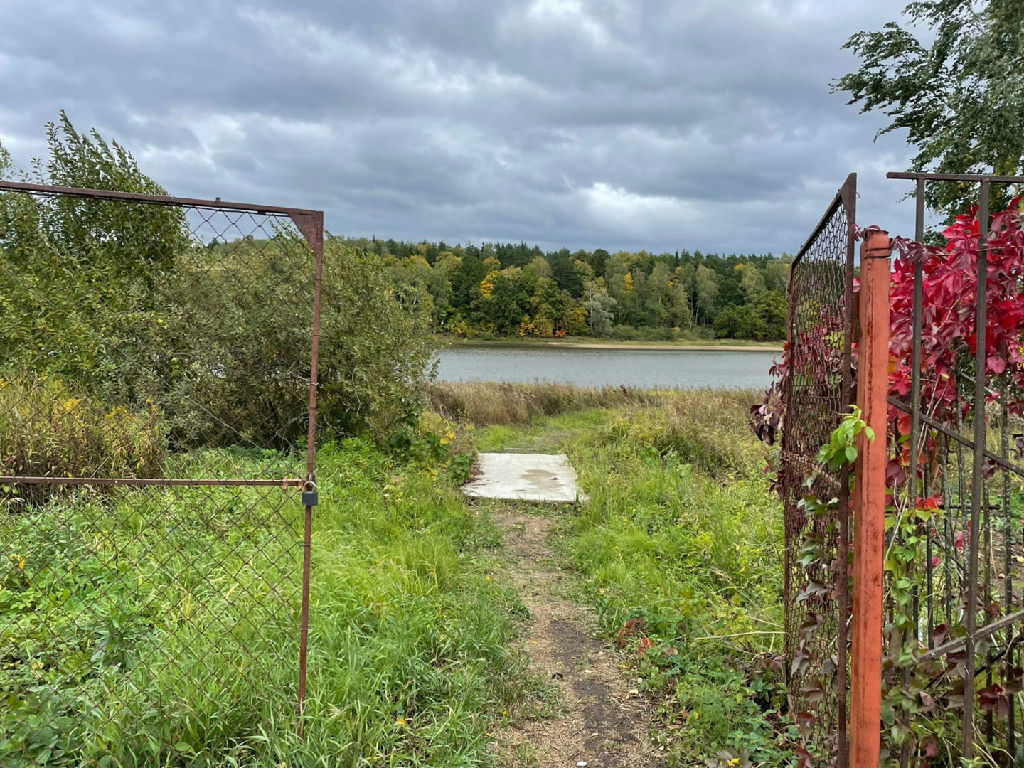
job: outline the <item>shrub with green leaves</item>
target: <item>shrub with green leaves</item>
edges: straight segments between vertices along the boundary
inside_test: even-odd
[[[163,411],[174,448],[236,444],[294,448],[304,438],[312,330],[314,259],[306,243],[288,226],[260,219],[246,237],[247,222],[224,221],[225,232],[236,238],[203,243],[189,232],[195,225],[180,208],[61,196],[33,196],[10,192],[0,196],[0,360],[62,378],[88,396],[132,409],[151,401]],[[421,410],[423,383],[433,349],[428,325],[433,306],[425,283],[400,274],[398,265],[377,254],[366,254],[340,238],[325,242],[320,365],[320,424],[336,436],[368,431],[383,441],[393,428]],[[48,156],[27,179],[35,182],[165,195],[165,190],[142,172],[128,150],[92,132],[79,133],[65,114],[48,128]],[[0,146],[0,175],[8,176],[13,167],[10,155]]]
[[[63,477],[104,476],[159,477],[167,454],[164,422],[156,408],[130,410],[123,406],[109,407],[76,392],[61,380],[44,374],[33,377],[25,374],[0,373],[0,475],[54,476]],[[30,500],[39,500],[51,493],[51,486],[19,486],[16,493]]]

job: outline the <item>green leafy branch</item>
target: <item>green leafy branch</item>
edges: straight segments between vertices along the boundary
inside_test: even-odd
[[[848,465],[852,465],[858,457],[858,450],[856,446],[856,439],[863,432],[869,441],[874,441],[875,437],[874,431],[863,419],[861,410],[857,405],[852,405],[849,413],[845,415],[843,419],[831,435],[830,441],[821,448],[816,457],[817,461],[831,471],[837,471]]]

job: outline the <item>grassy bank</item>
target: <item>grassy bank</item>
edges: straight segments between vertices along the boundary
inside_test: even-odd
[[[561,527],[561,547],[585,581],[584,598],[597,608],[606,634],[621,646],[658,706],[665,728],[656,735],[671,756],[671,765],[746,764],[773,766],[787,764],[786,728],[778,712],[783,703],[781,675],[771,662],[781,652],[782,514],[764,473],[768,450],[751,436],[745,419],[755,393],[700,391],[663,394],[654,402],[616,404],[603,409],[566,409],[559,415],[537,418],[525,426],[493,426],[477,432],[480,450],[565,450],[579,472],[581,485],[590,498]]]
[[[777,341],[761,341],[724,338],[720,339],[708,338],[698,338],[671,340],[621,340],[599,337],[573,336],[556,339],[528,337],[462,338],[460,337],[438,337],[438,346],[549,347],[570,347],[600,349],[653,349],[676,350],[781,351],[783,345]]]
[[[655,404],[663,400],[662,394],[651,390],[628,386],[590,388],[559,384],[536,384],[473,382],[432,383],[427,390],[428,401],[432,409],[442,417],[475,426],[500,425],[527,425],[542,417],[597,408],[636,407]]]

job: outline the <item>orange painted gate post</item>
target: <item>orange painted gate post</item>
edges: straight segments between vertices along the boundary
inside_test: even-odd
[[[869,442],[863,432],[859,437],[853,497],[854,537],[850,735],[850,768],[878,768],[880,755],[882,664],[883,564],[885,539],[886,449],[890,311],[889,300],[891,243],[886,231],[870,230],[861,249],[857,387],[857,402],[865,422],[875,432],[875,441]]]

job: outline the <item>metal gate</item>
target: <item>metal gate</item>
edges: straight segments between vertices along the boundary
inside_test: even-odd
[[[990,199],[1007,185],[1024,186],[1024,177],[909,173],[888,174],[916,182],[917,216],[915,240],[890,241],[886,232],[870,232],[861,261],[862,290],[854,289],[853,177],[845,184],[794,264],[791,282],[791,329],[783,382],[785,413],[780,481],[786,513],[786,630],[790,704],[803,738],[799,765],[1016,765],[1023,762],[1024,620],[1020,584],[1024,582],[1024,491],[1021,452],[1024,448],[1024,238],[1019,201],[990,216]],[[858,535],[851,536],[849,471],[829,472],[814,457],[853,402],[853,369],[860,375],[864,418],[876,426],[869,463],[865,441],[857,458]],[[978,185],[978,206],[958,217],[946,233],[946,247],[923,245],[926,184]],[[850,584],[862,606],[850,616]],[[855,630],[853,667],[848,654],[850,624]],[[848,728],[856,757],[849,758],[846,742]],[[888,262],[893,244],[900,251],[895,263]],[[868,503],[868,485],[879,492]],[[851,695],[847,672],[856,675]],[[860,297],[860,319],[852,305]]]
[[[1024,581],[1021,526],[1024,410],[1018,312],[1024,299],[1020,270],[1022,244],[1019,206],[991,215],[992,201],[1010,185],[1024,186],[1024,177],[890,172],[887,176],[915,182],[917,210],[914,242],[900,242],[889,298],[894,314],[890,340],[890,465],[900,469],[893,473],[888,552],[898,554],[899,570],[887,565],[884,620],[891,629],[884,639],[884,685],[890,723],[882,742],[892,765],[940,764],[975,760],[984,765],[1018,765],[1023,761],[1021,704],[1024,626],[1020,586]],[[961,215],[947,233],[948,247],[927,249],[923,244],[926,185],[943,183],[978,189],[977,206]],[[951,292],[941,290],[945,279],[955,283]]]
[[[305,693],[312,507],[315,503],[315,439],[320,292],[323,264],[323,213],[313,210],[2,182],[0,190],[0,694],[0,755],[6,764],[175,764],[192,760],[253,758],[280,733],[300,731]]]
[[[847,473],[837,476],[822,471],[815,458],[854,400],[851,355],[853,313],[852,298],[854,270],[856,175],[849,175],[792,264],[790,282],[790,326],[783,384],[782,468],[778,482],[785,508],[785,638],[790,708],[799,726],[806,756],[825,759],[822,764],[845,764],[846,745],[849,595],[846,567],[850,541],[849,486]]]

